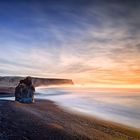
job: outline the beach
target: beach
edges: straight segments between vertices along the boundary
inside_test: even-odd
[[[140,104],[139,99],[140,101],[140,90],[138,89],[108,89],[98,88],[98,89],[86,87],[63,87],[59,86],[61,87],[53,87],[41,88],[43,87],[36,88],[36,92],[35,97],[37,99],[45,99],[53,101],[65,109],[74,112],[94,117],[100,118],[104,120],[108,120],[114,122],[126,125],[131,127],[138,128],[140,129],[140,107],[139,109]]]
[[[0,0],[0,140],[140,140],[140,28],[140,0]]]
[[[48,140],[100,140],[139,140],[140,138],[140,130],[138,129],[129,127],[108,121],[105,121],[100,119],[96,117],[91,117],[73,112],[71,112],[58,106],[56,103],[49,100],[42,100],[36,99],[34,104],[23,104],[18,102],[7,100],[0,100],[0,135],[0,139],[5,140],[31,140],[35,139]],[[13,94],[5,93],[0,93],[1,97],[8,96],[13,96]]]

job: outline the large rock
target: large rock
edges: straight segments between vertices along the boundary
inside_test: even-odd
[[[34,101],[34,95],[35,89],[33,85],[32,86],[32,81],[31,77],[28,77],[23,80],[20,80],[20,81],[18,85],[15,90],[15,101],[16,101],[24,103],[33,103]]]

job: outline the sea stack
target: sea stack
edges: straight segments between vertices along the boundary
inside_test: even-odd
[[[31,77],[27,76],[29,77],[24,78],[26,79],[20,80],[20,81],[18,85],[15,89],[15,101],[17,101],[23,103],[33,103],[34,101],[34,95],[35,89],[33,85],[32,86],[32,81]]]

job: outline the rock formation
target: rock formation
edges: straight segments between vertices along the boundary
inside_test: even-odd
[[[33,85],[32,86],[32,81],[31,77],[28,77],[23,80],[20,80],[20,81],[18,85],[15,89],[15,101],[16,101],[24,103],[30,103],[34,102],[34,95],[35,89]]]

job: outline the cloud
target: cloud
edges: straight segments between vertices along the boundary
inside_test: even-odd
[[[29,75],[47,77],[53,77],[72,78],[77,81],[87,82],[92,83],[139,83],[140,57],[140,40],[139,42],[140,35],[139,31],[140,21],[138,14],[140,11],[140,3],[129,1],[125,3],[118,1],[117,2],[108,0],[107,2],[90,1],[86,2],[83,0],[82,3],[72,1],[67,4],[63,1],[59,3],[55,1],[51,2],[47,5],[38,2],[34,4],[32,9],[30,3],[20,3],[19,7],[24,11],[18,13],[16,17],[14,15],[17,9],[13,10],[14,6],[10,9],[12,14],[5,13],[8,17],[7,19],[3,17],[2,19],[6,24],[1,24],[0,25],[0,34],[2,37],[0,40],[0,74],[4,75]],[[30,12],[29,16],[25,11],[26,8]],[[6,25],[11,20],[12,25]],[[136,5],[135,9],[130,5]]]

